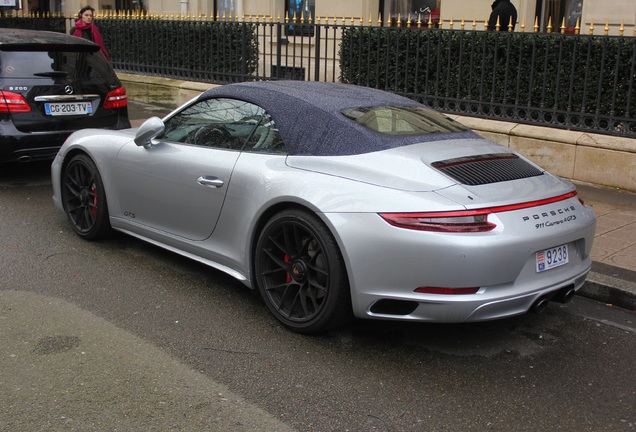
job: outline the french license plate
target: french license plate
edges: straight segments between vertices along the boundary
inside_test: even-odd
[[[536,253],[536,272],[542,272],[567,264],[569,260],[568,248],[567,245],[561,245],[556,247],[540,251]]]
[[[84,115],[92,113],[92,106],[91,102],[66,102],[62,103],[44,103],[45,111],[46,115],[56,116],[73,115]]]

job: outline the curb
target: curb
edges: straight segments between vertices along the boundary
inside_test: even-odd
[[[631,281],[623,278],[592,271],[588,275],[587,279],[582,288],[578,290],[577,295],[610,305],[616,306],[631,311],[636,312],[636,282]]]

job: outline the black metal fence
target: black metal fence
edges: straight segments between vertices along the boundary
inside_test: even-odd
[[[258,27],[248,23],[234,23],[210,21],[156,20],[139,20],[104,19],[99,22],[100,29],[114,66],[119,71],[196,81],[216,83],[225,83],[250,80],[257,74],[259,63]]]
[[[382,88],[406,95],[444,112],[516,122],[636,137],[636,84],[636,38],[583,35],[441,30],[412,31],[406,30],[350,27],[343,30],[340,54],[341,81]]]
[[[418,100],[443,112],[508,121],[636,138],[636,37],[624,37],[550,33],[494,32],[413,27],[379,27],[351,21],[297,22],[251,18],[247,21],[135,17],[99,17],[97,22],[115,67],[118,71],[221,84],[249,80],[287,79],[342,82],[384,89]],[[74,21],[63,18],[40,18],[0,17],[0,27],[19,27],[67,31]]]

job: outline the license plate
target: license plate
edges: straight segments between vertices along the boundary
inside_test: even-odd
[[[536,253],[536,272],[542,272],[567,264],[569,260],[568,248],[567,245],[563,245],[540,251]]]
[[[63,103],[44,103],[45,111],[46,115],[56,116],[73,115],[86,115],[92,113],[92,104],[89,102],[67,102]]]

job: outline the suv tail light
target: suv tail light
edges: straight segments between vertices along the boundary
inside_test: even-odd
[[[127,106],[127,98],[126,91],[124,87],[120,87],[112,91],[107,94],[104,103],[104,108],[109,109],[114,109],[123,107]]]
[[[0,112],[19,113],[31,112],[31,107],[23,96],[19,94],[11,92],[5,91],[0,90]]]

